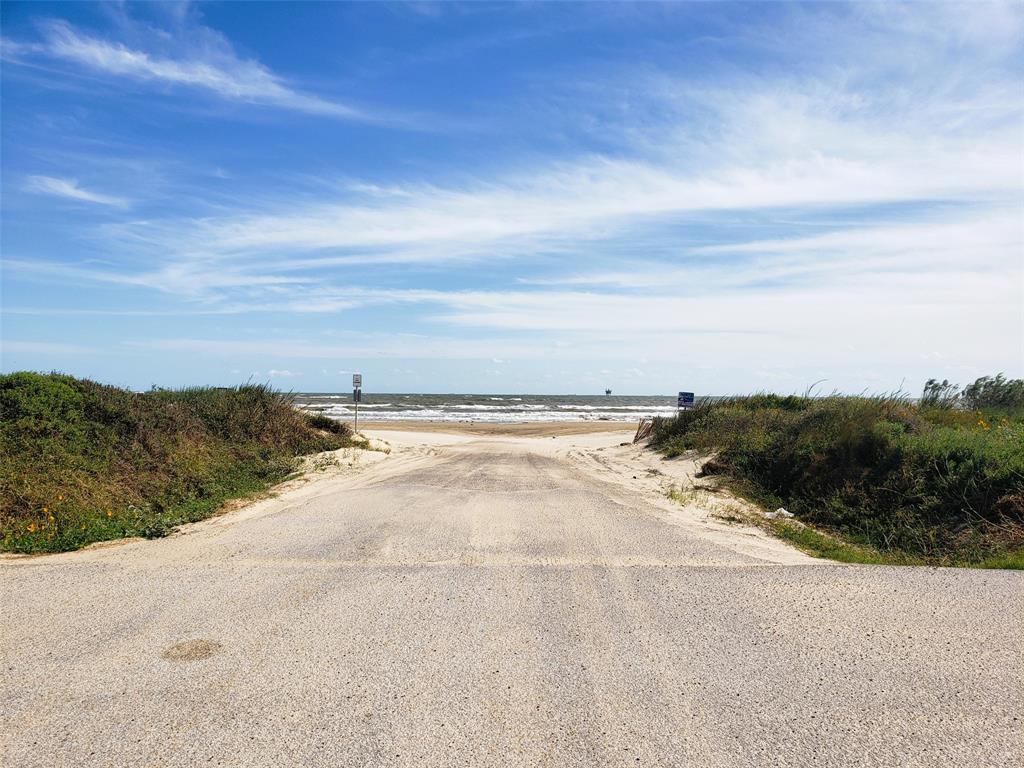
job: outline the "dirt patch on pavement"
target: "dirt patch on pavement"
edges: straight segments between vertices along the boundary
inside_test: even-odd
[[[168,647],[161,653],[162,658],[172,661],[196,661],[208,658],[219,652],[222,648],[221,644],[214,641],[202,639],[196,639],[182,642]]]

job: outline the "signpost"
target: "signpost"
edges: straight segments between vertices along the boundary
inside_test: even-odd
[[[684,392],[680,391],[678,394],[677,405],[678,409],[688,410],[694,406],[695,397],[693,392]]]
[[[360,373],[354,373],[352,377],[354,410],[354,427],[353,431],[356,435],[358,432],[358,405],[361,400],[361,391],[362,377]]]

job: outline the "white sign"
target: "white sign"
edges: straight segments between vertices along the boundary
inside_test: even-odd
[[[352,382],[353,388],[361,388],[362,381],[362,377],[360,373],[354,373],[352,377]]]

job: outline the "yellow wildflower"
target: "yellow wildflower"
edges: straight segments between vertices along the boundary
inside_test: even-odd
[[[108,509],[106,514],[108,518],[112,518],[112,511]]]
[[[34,533],[36,528],[34,522],[32,522],[28,524],[27,528],[28,532],[33,533]]]

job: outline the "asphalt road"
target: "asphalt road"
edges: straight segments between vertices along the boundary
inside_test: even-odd
[[[1024,766],[1024,576],[1012,572],[803,564],[801,556],[781,557],[672,521],[663,510],[585,474],[565,458],[513,441],[488,440],[393,456],[353,477],[314,482],[254,508],[199,524],[169,539],[0,563],[3,620],[2,765],[7,766],[982,766]]]

